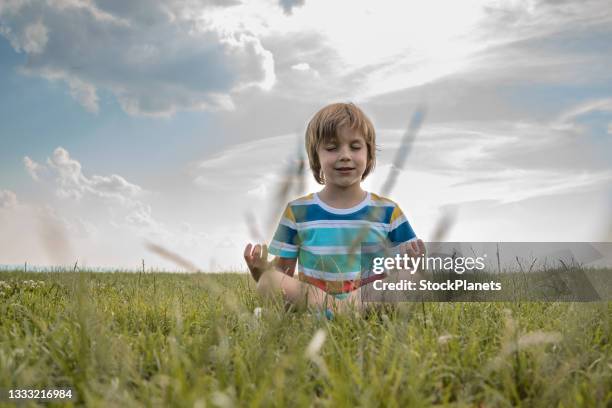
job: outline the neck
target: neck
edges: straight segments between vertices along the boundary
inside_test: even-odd
[[[331,185],[326,185],[318,194],[320,199],[330,206],[337,208],[350,208],[360,203],[365,197],[366,193],[361,187],[359,183],[346,187],[342,187]]]

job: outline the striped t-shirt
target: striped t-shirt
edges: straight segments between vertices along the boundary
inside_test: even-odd
[[[332,294],[349,292],[376,278],[367,267],[368,262],[364,262],[366,252],[373,253],[366,248],[379,248],[383,245],[395,246],[413,239],[417,236],[396,202],[368,192],[365,199],[354,207],[346,209],[333,208],[321,201],[317,193],[313,193],[290,202],[284,212],[269,248],[271,254],[285,258],[298,258],[298,278],[312,284]]]

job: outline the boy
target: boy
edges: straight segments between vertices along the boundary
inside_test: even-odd
[[[375,166],[375,132],[372,123],[358,107],[351,103],[336,103],[324,107],[308,123],[305,142],[311,170],[316,181],[325,186],[321,191],[296,199],[287,205],[268,251],[277,256],[270,264],[267,260],[268,250],[266,245],[247,245],[243,254],[260,294],[268,295],[281,292],[285,300],[299,307],[311,305],[345,309],[348,304],[361,304],[360,287],[381,276],[368,275],[362,271],[359,253],[362,243],[374,244],[388,242],[413,258],[424,253],[424,244],[416,236],[399,207],[392,201],[363,190],[360,185]],[[298,280],[292,276],[298,263]]]

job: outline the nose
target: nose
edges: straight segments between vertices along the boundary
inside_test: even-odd
[[[340,148],[340,156],[339,160],[342,161],[350,161],[351,158],[350,153],[350,147],[345,145]]]

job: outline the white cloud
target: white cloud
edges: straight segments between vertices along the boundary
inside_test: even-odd
[[[28,3],[28,0],[5,0],[1,2],[0,3],[0,15],[5,14],[13,14],[17,13],[20,9]]]
[[[16,52],[24,52],[31,55],[41,54],[44,50],[48,41],[48,29],[39,19],[37,22],[28,24],[22,29],[20,33],[15,33],[10,27],[2,25],[0,21],[0,34],[7,38]]]
[[[30,24],[25,27],[21,47],[26,53],[31,54],[39,54],[43,52],[48,40],[48,31],[45,25],[40,20],[35,23]]]
[[[53,156],[47,159],[47,163],[49,167],[56,175],[57,188],[56,192],[59,197],[79,200],[87,195],[113,200],[123,205],[134,205],[136,196],[137,198],[144,190],[139,186],[129,182],[120,175],[113,174],[108,176],[94,175],[88,177],[83,174],[81,163],[71,157],[68,151],[61,147],[54,149]],[[27,163],[25,167],[29,170]]]
[[[87,260],[99,265],[133,267],[143,258],[147,258],[147,265],[160,266],[173,269],[174,265],[152,258],[143,245],[145,239],[178,251],[195,260],[202,260],[202,253],[209,255],[212,249],[201,250],[203,246],[213,247],[213,242],[220,242],[220,238],[211,239],[211,228],[200,229],[185,220],[175,223],[161,220],[154,215],[152,200],[156,195],[147,193],[142,187],[117,174],[103,175],[88,175],[80,161],[70,155],[66,149],[58,147],[48,159],[46,167],[37,163],[28,156],[24,160],[26,170],[39,178],[42,169],[55,178],[49,180],[56,193],[57,198],[43,199],[44,190],[39,190],[38,200],[44,200],[45,205],[30,203],[16,205],[16,195],[9,191],[0,190],[0,223],[3,227],[0,231],[0,246],[6,249],[0,263],[23,262],[24,257],[31,262],[58,265],[78,259],[81,266]],[[35,238],[31,244],[23,239],[11,240],[10,236],[21,228],[32,230]],[[227,227],[223,232],[224,237],[228,232]]]
[[[239,185],[246,187],[246,191],[249,191],[256,196],[263,191],[260,183],[275,184],[279,177],[275,177],[288,162],[296,157],[297,153],[296,143],[297,139],[295,135],[284,135],[262,139],[233,146],[225,151],[191,165],[191,172],[195,184],[202,187],[224,190],[235,190]],[[211,176],[215,174],[224,174],[222,179]],[[270,168],[279,169],[278,173],[270,172]],[[262,188],[268,191],[267,187]]]
[[[13,191],[9,190],[0,189],[0,207],[9,208],[16,207],[18,203],[17,198],[17,196]]]
[[[291,69],[298,71],[307,71],[311,69],[310,65],[307,63],[299,63],[292,66],[291,65]]]
[[[151,205],[145,201],[146,191],[141,187],[116,174],[106,175],[85,175],[81,163],[70,155],[66,149],[58,146],[47,160],[49,168],[56,176],[56,193],[59,198],[64,199],[71,198],[83,206],[96,206],[99,201],[108,210],[109,224],[118,229],[127,229],[137,236],[157,237],[163,243],[194,242],[189,236],[199,236],[199,234],[184,232],[178,233],[154,217]],[[77,224],[85,231],[94,231],[98,229],[94,224],[81,217]],[[98,214],[98,222],[105,219]]]
[[[23,160],[26,170],[30,176],[31,176],[34,181],[40,181],[40,173],[46,170],[45,166],[33,161],[30,157],[26,156],[23,159]]]
[[[36,76],[40,76],[50,81],[62,81],[66,83],[68,87],[70,95],[82,106],[88,111],[92,113],[97,113],[99,110],[99,99],[96,88],[93,84],[87,82],[81,79],[77,76],[71,74],[65,71],[50,68],[34,69],[23,67],[21,67],[17,70],[24,75]]]
[[[251,189],[246,192],[247,195],[255,197],[259,199],[265,199],[268,195],[269,194],[268,187],[266,183],[262,183],[257,186]]]
[[[109,22],[120,25],[129,25],[129,21],[125,19],[116,17],[111,14],[99,9],[92,0],[48,0],[48,5],[61,11],[68,9],[81,9],[86,11],[97,20],[105,22]]]
[[[556,121],[555,126],[560,129],[576,129],[576,120],[585,115],[595,112],[600,112],[612,114],[612,98],[604,98],[602,99],[592,100],[584,102],[562,113]]]
[[[302,62],[302,63],[295,64],[291,66],[292,71],[296,71],[299,73],[309,73],[313,75],[316,79],[320,79],[320,73],[316,70],[311,67],[310,64]]]
[[[76,100],[89,112],[95,113],[99,111],[98,98],[95,86],[90,83],[88,83],[77,77],[64,76],[64,80],[68,84],[71,96]]]
[[[150,229],[154,230],[159,231],[161,226],[152,216],[152,211],[150,206],[142,203],[139,203],[125,218],[129,225],[137,228]]]

